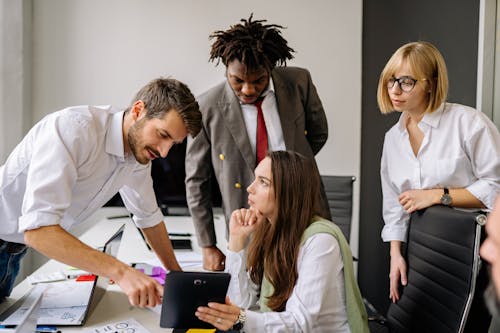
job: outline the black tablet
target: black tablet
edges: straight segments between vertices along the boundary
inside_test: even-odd
[[[230,273],[190,272],[178,272],[174,271],[167,274],[164,287],[164,293],[161,312],[160,323],[160,327],[167,328],[187,329],[192,328],[213,328],[213,326],[198,319],[195,315],[196,309],[200,306],[205,306],[210,302],[225,303],[225,299],[230,279]]]

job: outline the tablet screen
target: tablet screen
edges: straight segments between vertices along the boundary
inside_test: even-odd
[[[196,309],[200,306],[207,306],[208,302],[212,302],[225,303],[225,299],[230,279],[230,273],[190,272],[178,272],[174,271],[169,273],[166,278],[164,288],[164,293],[160,321],[160,327],[184,329],[193,328],[213,328],[213,326],[198,319],[195,315]]]

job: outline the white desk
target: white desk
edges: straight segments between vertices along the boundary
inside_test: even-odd
[[[63,333],[74,332],[79,332],[86,328],[108,324],[131,318],[135,319],[151,332],[172,332],[168,329],[160,328],[159,323],[160,319],[158,314],[146,308],[139,308],[131,306],[126,296],[117,285],[109,285],[107,291],[98,305],[90,315],[83,327],[61,327]],[[112,219],[102,218],[79,238],[89,245],[95,247],[101,246],[122,224],[126,225],[122,241],[118,255],[118,259],[128,264],[154,258],[155,254],[148,250],[137,229],[129,218],[120,218]],[[168,231],[172,233],[190,233],[194,252],[200,252],[194,232],[194,227],[190,217],[168,216],[165,220]],[[0,313],[13,304],[27,292],[32,287],[28,281],[24,280],[15,287],[10,297],[4,302],[0,304]],[[220,248],[223,252],[226,248],[225,233],[225,223],[223,217],[217,216],[215,223]],[[48,273],[60,270],[66,270],[68,266],[51,259],[34,273]]]

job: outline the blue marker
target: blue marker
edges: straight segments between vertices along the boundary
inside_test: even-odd
[[[61,333],[61,331],[56,328],[58,327],[52,326],[46,326],[38,325],[35,332],[38,333]]]

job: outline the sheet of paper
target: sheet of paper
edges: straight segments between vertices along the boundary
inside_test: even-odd
[[[68,280],[70,281],[46,283],[40,285],[45,288],[39,312],[38,323],[43,325],[78,324],[84,315],[89,301],[93,283],[92,281],[77,282],[74,280]],[[24,314],[28,309],[30,305],[25,302],[14,312],[6,319],[1,323],[4,325],[18,325]],[[31,291],[27,299],[29,300],[33,291]]]
[[[77,307],[59,308],[48,309],[50,308],[40,310],[40,316],[38,320],[38,324],[43,325],[66,325],[79,324],[83,317],[87,308],[86,306],[81,306]]]
[[[61,282],[48,283],[43,297],[41,307],[42,309],[49,308],[49,309],[62,308],[85,306],[88,304],[94,282],[92,281],[84,281],[78,282],[75,280],[69,280]]]
[[[51,309],[40,309],[37,323],[43,325],[60,325],[64,324],[68,325],[75,324],[79,324],[86,310],[86,306],[82,306],[80,307],[59,308]],[[5,320],[2,323],[2,325],[18,325],[23,317],[24,313],[29,309],[23,306],[18,309]]]
[[[83,332],[88,333],[127,333],[131,332],[138,333],[151,333],[149,331],[133,318],[129,318],[129,319],[107,324],[103,326],[93,327],[88,328]]]

